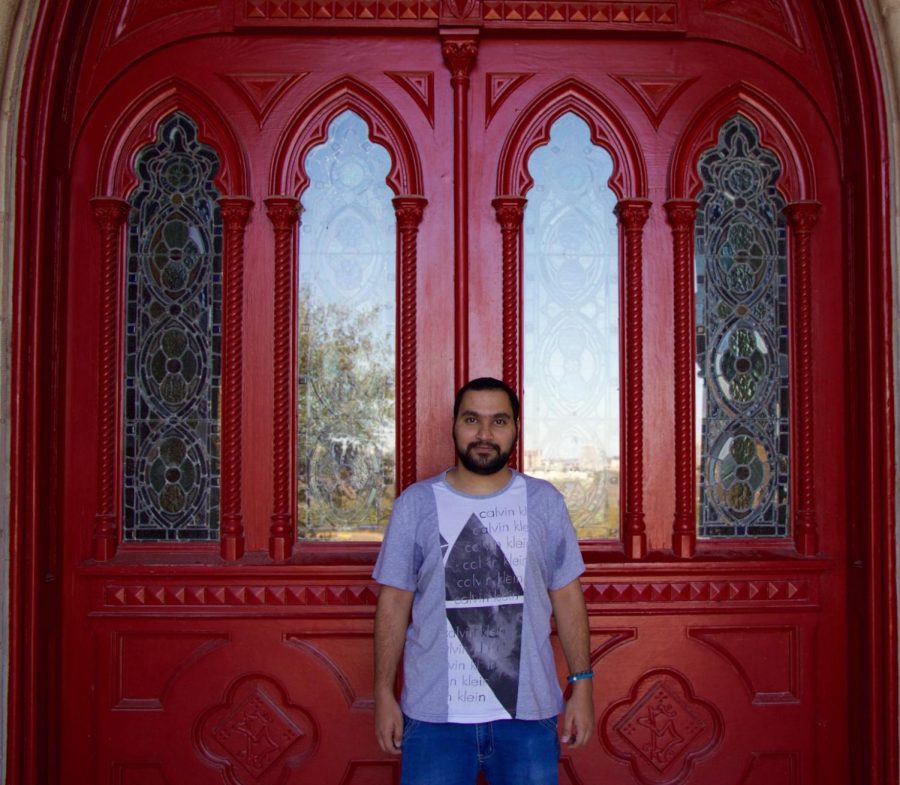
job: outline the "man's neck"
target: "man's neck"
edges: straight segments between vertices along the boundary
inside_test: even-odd
[[[467,469],[463,465],[459,465],[446,472],[446,480],[454,489],[466,494],[474,496],[487,496],[496,493],[504,488],[508,483],[512,475],[511,469],[504,467],[497,472],[487,475],[478,474]]]

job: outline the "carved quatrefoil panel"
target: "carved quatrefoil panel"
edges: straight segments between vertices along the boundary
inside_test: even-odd
[[[628,762],[637,781],[651,785],[675,785],[688,777],[697,760],[709,754],[721,740],[723,724],[715,705],[696,697],[688,680],[676,672],[661,669],[648,672],[637,682],[628,697],[612,705],[601,720],[601,735],[605,746],[615,758]]]
[[[286,770],[297,766],[315,749],[318,735],[314,722],[305,710],[290,701],[286,691],[272,679],[259,675],[250,675],[240,679],[230,687],[223,703],[213,707],[200,717],[197,724],[201,755],[222,768],[226,781],[232,785],[273,785],[284,781]]]

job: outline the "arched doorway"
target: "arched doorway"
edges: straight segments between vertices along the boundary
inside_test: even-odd
[[[307,269],[308,163],[347,111],[365,125],[362,158],[385,151],[395,241],[388,254],[393,326],[392,460],[380,460],[378,498],[449,461],[441,404],[465,375],[491,371],[523,387],[531,369],[548,368],[547,408],[576,382],[620,384],[618,456],[606,451],[606,463],[539,441],[538,413],[526,412],[523,466],[564,475],[574,495],[600,496],[590,472],[619,506],[612,535],[585,538],[596,660],[606,685],[593,752],[562,762],[570,782],[596,770],[612,781],[846,781],[874,764],[863,741],[848,749],[851,722],[874,728],[891,714],[877,707],[878,676],[857,674],[883,650],[867,642],[884,619],[854,623],[854,607],[872,607],[877,516],[890,499],[869,492],[887,435],[877,430],[875,381],[859,388],[843,380],[873,377],[877,353],[856,350],[878,331],[856,309],[872,304],[878,191],[867,181],[866,132],[840,126],[842,110],[821,70],[828,26],[808,8],[764,15],[754,3],[358,4],[254,3],[214,6],[98,5],[79,76],[59,102],[72,126],[64,135],[72,158],[46,158],[60,173],[59,197],[42,237],[62,228],[57,263],[43,262],[58,288],[46,293],[60,363],[46,366],[59,391],[54,444],[42,444],[57,479],[38,530],[65,590],[47,592],[62,621],[62,656],[59,686],[47,694],[65,770],[84,770],[89,781],[171,781],[173,771],[252,782],[287,776],[333,781],[391,781],[393,765],[365,747],[372,587],[366,580],[378,532],[363,536],[338,485],[374,462],[347,434],[295,436],[304,390],[292,382],[302,362],[297,271]],[[571,116],[587,130],[581,146],[610,155],[608,187],[615,204],[618,375],[595,376],[597,348],[566,354],[586,333],[570,330],[548,347],[528,335],[529,255],[545,237],[544,270],[562,290],[596,267],[560,233],[522,226],[542,181],[531,182],[535,152],[554,145],[554,124]],[[241,746],[253,711],[271,715],[269,751]],[[716,195],[744,200],[723,230]],[[338,478],[314,489],[302,457]],[[755,408],[757,388],[777,399],[776,414]],[[848,681],[870,697],[857,703],[832,686]],[[218,309],[222,316],[196,325],[184,313]],[[841,175],[858,184],[852,200],[841,200]],[[312,511],[312,529],[298,529],[300,504]],[[663,729],[653,724],[658,702],[671,709]],[[340,173],[352,192],[363,164]],[[210,160],[205,180],[186,187],[203,160]],[[871,427],[861,435],[850,414],[861,410]],[[715,269],[734,275],[713,291]],[[186,154],[190,172],[166,168]],[[741,246],[748,225],[762,234]],[[205,289],[191,282],[202,262]],[[718,395],[719,409],[695,408]],[[698,359],[707,387],[692,377]],[[360,748],[345,748],[348,726]]]

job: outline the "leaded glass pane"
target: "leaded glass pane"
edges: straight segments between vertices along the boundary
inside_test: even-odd
[[[395,496],[395,294],[396,280],[395,219],[391,200],[393,195],[385,182],[391,163],[388,151],[369,141],[366,122],[349,110],[332,121],[327,141],[310,152],[305,161],[310,184],[303,198],[298,297],[298,523],[301,538],[380,540]]]
[[[533,152],[528,163],[534,180],[524,217],[523,344],[523,440],[525,471],[552,481],[563,493],[580,538],[617,538],[619,517],[619,286],[618,231],[614,212],[616,197],[607,185],[613,169],[609,153],[591,142],[587,124],[571,112],[553,123],[549,143]]]
[[[220,165],[214,150],[198,142],[196,125],[186,116],[177,112],[161,125],[156,143],[141,150],[134,163],[139,184],[130,196],[126,290],[123,530],[125,541],[160,542],[212,541],[219,537],[219,406],[221,363],[221,274],[222,226],[213,179]]]
[[[716,147],[700,157],[699,171],[703,182],[696,224],[696,289],[699,535],[703,537],[784,537],[788,535],[788,351],[786,226],[782,211],[785,204],[775,188],[781,169],[775,154],[760,146],[757,129],[747,119],[736,115],[723,126]]]

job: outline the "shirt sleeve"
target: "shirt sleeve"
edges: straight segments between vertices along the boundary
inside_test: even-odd
[[[551,572],[547,587],[551,590],[558,590],[580,576],[584,571],[585,567],[578,543],[574,527],[569,516],[564,499],[560,493],[554,489],[550,497],[549,505],[550,522],[555,535],[552,540],[556,546],[550,555]]]
[[[411,592],[416,589],[418,568],[416,553],[421,550],[416,546],[416,536],[418,517],[415,513],[416,503],[412,493],[404,493],[395,501],[390,518],[373,572],[373,577],[378,583]]]

